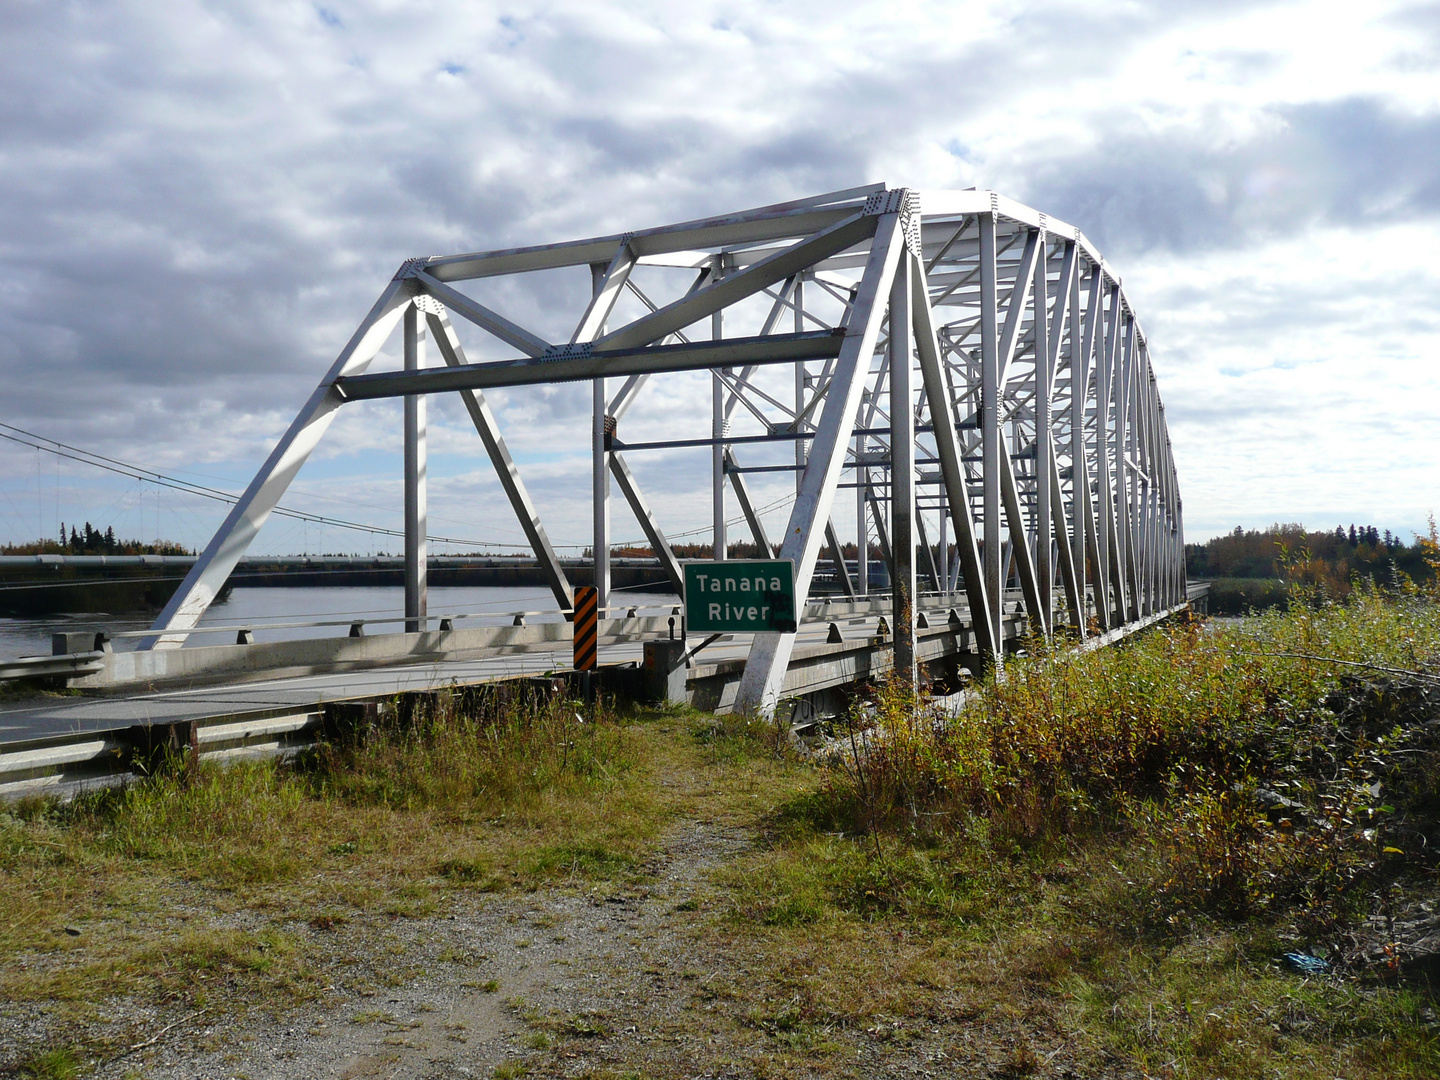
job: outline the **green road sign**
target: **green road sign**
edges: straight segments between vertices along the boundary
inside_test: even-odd
[[[728,633],[795,632],[796,612],[793,562],[789,560],[728,560],[687,562],[685,566],[686,631],[690,633]]]

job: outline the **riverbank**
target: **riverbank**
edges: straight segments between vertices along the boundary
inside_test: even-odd
[[[0,617],[27,618],[82,612],[158,612],[176,591],[195,558],[191,556],[22,556],[0,558]],[[235,589],[268,588],[349,588],[404,587],[404,564],[402,558],[332,556],[272,558],[253,556],[242,559],[221,592],[222,599]],[[548,589],[548,577],[532,559],[436,556],[429,559],[428,580],[431,587]],[[673,586],[656,559],[612,559],[611,580],[615,590],[643,592],[670,592]],[[588,560],[563,560],[565,573],[573,585],[587,585],[593,581],[593,567]]]

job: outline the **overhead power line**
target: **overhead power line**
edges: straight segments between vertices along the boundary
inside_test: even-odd
[[[152,469],[89,451],[1,422],[0,438],[105,471],[230,505],[238,503],[239,497],[229,492],[195,483]],[[311,513],[277,505],[273,514],[306,522],[373,534],[404,538],[403,531]],[[435,542],[496,549],[522,548],[522,545],[496,543],[433,535],[428,535],[428,539]]]
[[[227,491],[199,484],[153,469],[89,451],[0,421],[0,438],[108,472],[231,505],[237,503],[239,497]],[[320,515],[279,505],[271,512],[278,516],[354,531],[403,538],[404,531]],[[500,550],[529,550],[526,545],[478,541],[430,534],[426,538],[431,541]],[[710,525],[670,535],[670,539],[676,540],[709,533]],[[794,496],[785,495],[758,508],[757,513],[765,513],[789,501]],[[627,546],[647,544],[646,540],[638,538],[630,541],[615,540],[611,546]],[[556,547],[578,549],[588,545],[576,543],[560,543]],[[746,519],[741,515],[727,521],[727,525],[734,526],[744,523]]]

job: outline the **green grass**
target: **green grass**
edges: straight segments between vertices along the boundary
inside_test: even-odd
[[[240,978],[241,994],[279,1004],[305,999],[314,992],[306,946],[277,929],[295,918],[326,931],[370,913],[419,918],[433,911],[448,890],[492,890],[566,880],[605,880],[629,875],[670,812],[646,778],[656,756],[645,735],[649,720],[561,700],[496,703],[456,696],[401,722],[396,718],[364,742],[325,747],[298,767],[262,763],[202,767],[194,778],[176,772],[65,804],[30,802],[0,816],[0,994],[16,1000],[82,1001],[111,994],[192,995],[211,977]],[[275,929],[250,936],[209,930],[175,914],[177,906],[254,911]],[[78,938],[61,932],[66,925],[83,931]]]
[[[59,1047],[38,1053],[30,1057],[20,1066],[19,1075],[30,1080],[69,1080],[80,1075],[82,1064],[80,1057],[73,1047]]]
[[[1440,671],[1440,607],[1428,600],[1358,593],[1348,605],[1293,606],[1226,629],[1188,626],[1144,634],[1116,648],[1076,656],[1037,648],[1008,664],[1005,679],[987,678],[961,716],[945,721],[914,705],[902,687],[884,685],[852,718],[841,758],[808,789],[776,804],[765,820],[767,847],[727,869],[729,932],[765,941],[771,970],[812,1017],[853,1025],[878,1015],[932,1014],[940,998],[959,1016],[1007,1017],[1023,1001],[1084,1032],[1092,1061],[1115,1055],[1163,1076],[1428,1076],[1440,1069],[1430,988],[1373,971],[1369,983],[1335,976],[1306,984],[1278,962],[1282,951],[1337,950],[1360,914],[1436,887],[1432,862],[1401,837],[1424,834],[1440,813],[1440,742],[1425,734],[1433,709],[1383,668]],[[1289,810],[1266,813],[1260,791],[1284,791]],[[876,953],[876,934],[904,944]]]
[[[943,723],[888,685],[855,710],[840,759],[826,766],[788,756],[772,725],[665,712],[593,713],[564,700],[501,703],[457,695],[402,721],[402,709],[364,741],[330,746],[296,766],[253,764],[167,776],[65,805],[32,801],[0,817],[0,995],[57,1017],[47,1045],[12,1064],[36,1076],[62,1076],[114,1050],[86,1027],[91,1002],[121,997],[188,1010],[304,1009],[331,983],[359,996],[414,978],[413,960],[390,950],[389,918],[427,918],[466,893],[642,884],[658,840],[674,823],[700,821],[755,841],[672,898],[665,917],[700,951],[677,981],[688,1003],[674,1024],[717,1035],[759,1075],[853,1070],[857,1046],[905,1055],[923,1038],[973,1047],[992,1074],[1146,1072],[1153,1076],[1418,1077],[1440,1073],[1431,989],[1390,970],[1302,979],[1278,962],[1282,952],[1338,948],[1362,915],[1436,888],[1436,868],[1416,841],[1440,816],[1440,741],[1425,735],[1429,704],[1391,671],[1440,668],[1440,607],[1426,599],[1359,592],[1346,605],[1296,605],[1236,624],[1163,628],[1083,656],[1035,647],[980,684],[969,708]],[[545,1072],[555,1054],[627,1022],[571,1013],[537,1014],[517,1000],[537,1058],[500,1067]],[[616,1066],[665,1076],[676,1070],[660,1059]],[[321,966],[342,938],[354,967]],[[356,1007],[357,1024],[386,1016]],[[497,994],[495,979],[465,986]]]

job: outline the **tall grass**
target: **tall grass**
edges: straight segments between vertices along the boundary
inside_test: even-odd
[[[852,718],[846,767],[835,771],[807,811],[819,823],[871,834],[878,851],[882,833],[941,844],[982,828],[990,838],[1030,847],[1098,829],[1131,829],[1155,843],[1165,866],[1156,890],[1172,901],[1237,912],[1293,901],[1324,909],[1370,869],[1393,862],[1406,814],[1426,813],[1440,757],[1435,746],[1388,747],[1372,716],[1339,716],[1367,680],[1405,681],[1404,671],[1440,671],[1440,604],[1419,595],[1391,599],[1360,591],[1345,605],[1294,605],[1221,629],[1194,622],[1140,635],[1118,647],[1082,653],[1037,647],[1007,662],[1004,678],[987,677],[957,717],[918,706],[903,685],[886,685]]]
[[[452,693],[409,707],[401,701],[373,731],[319,748],[296,762],[267,761],[166,769],[125,788],[87,794],[68,803],[34,802],[0,815],[0,906],[11,914],[0,922],[0,958],[54,947],[57,918],[83,923],[144,907],[153,889],[219,890],[227,901],[306,921],[371,911],[400,915],[431,911],[447,888],[497,888],[569,877],[608,878],[628,873],[664,821],[644,777],[648,764],[643,731],[603,703],[592,709],[559,696],[498,698]],[[105,940],[127,958],[110,966],[119,987],[148,969],[145,956],[131,956],[123,934]],[[52,992],[50,983],[23,976],[24,994]]]
[[[315,795],[400,809],[481,804],[500,809],[525,804],[543,792],[605,782],[634,765],[636,751],[604,701],[591,710],[559,695],[476,695],[450,691],[418,704],[403,722],[390,722],[368,740],[326,747],[319,756],[312,783]]]

